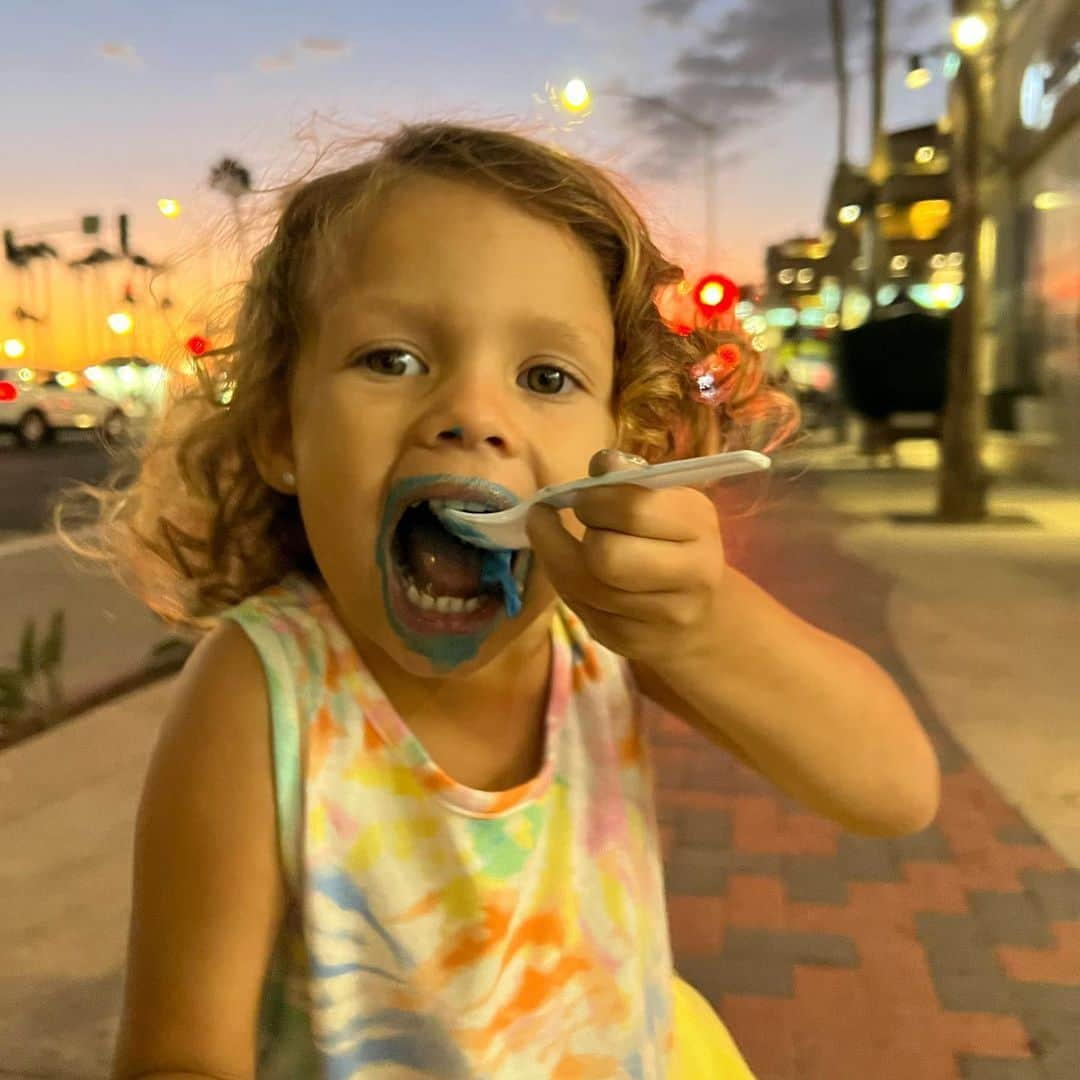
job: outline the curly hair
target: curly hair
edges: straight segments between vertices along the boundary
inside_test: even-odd
[[[169,402],[142,448],[133,448],[133,482],[81,487],[58,502],[53,519],[63,539],[75,552],[107,564],[114,575],[167,622],[206,628],[219,612],[296,571],[317,574],[296,499],[269,488],[256,467],[251,445],[286,422],[288,394],[302,342],[318,315],[313,286],[321,260],[331,256],[345,224],[376,203],[380,192],[408,175],[420,174],[467,182],[508,197],[524,210],[571,231],[596,258],[612,307],[615,347],[614,405],[618,447],[654,462],[737,448],[780,446],[798,427],[798,409],[791,399],[766,383],[761,359],[735,332],[712,325],[679,326],[661,313],[661,297],[684,280],[683,270],[658,251],[641,216],[608,171],[516,131],[443,123],[403,125],[392,134],[375,137],[376,151],[353,164],[301,181],[287,189],[271,236],[254,258],[231,326],[231,343],[195,359],[197,384]],[[96,529],[93,543],[67,534],[64,520],[80,498],[89,498]]]

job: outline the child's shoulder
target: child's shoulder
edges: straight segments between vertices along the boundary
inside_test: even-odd
[[[145,780],[135,829],[134,917],[118,1057],[124,1075],[138,1075],[180,1049],[240,1070],[251,1042],[250,1018],[256,1014],[263,975],[284,909],[286,889],[278,867],[272,774],[266,736],[267,700],[258,657],[240,628],[224,622],[202,638],[177,679]]]

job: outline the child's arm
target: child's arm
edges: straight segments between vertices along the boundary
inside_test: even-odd
[[[936,816],[940,794],[940,771],[933,747],[896,683],[866,653],[799,618],[726,562],[717,506],[705,494],[689,488],[650,490],[629,484],[581,492],[572,512],[586,528],[580,540],[565,527],[555,509],[540,504],[531,509],[527,526],[533,550],[554,588],[585,623],[594,639],[629,660],[637,683],[646,694],[730,750],[788,794],[856,833],[894,837],[923,830]]]
[[[125,995],[113,1075],[115,1079],[175,1077],[237,1079],[254,1077],[257,1014],[265,971],[282,916],[285,892],[278,864],[267,697],[260,660],[241,629],[226,621],[201,642],[186,665],[148,770],[136,826],[134,886]]]
[[[905,835],[926,828],[936,815],[940,792],[940,774],[934,749],[897,685],[867,654],[796,616],[749,579],[729,566],[724,571],[726,598],[710,628],[711,645],[699,655],[682,654],[672,647],[667,663],[650,666],[632,661],[635,679],[646,694],[740,758],[790,796],[856,833],[879,836]]]

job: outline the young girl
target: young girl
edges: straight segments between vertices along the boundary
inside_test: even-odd
[[[651,243],[641,219],[602,170],[518,134],[433,123],[403,128],[362,162],[306,182],[292,192],[246,286],[224,377],[177,404],[145,452],[137,484],[109,498],[108,549],[149,604],[170,619],[212,626],[185,667],[150,768],[138,816],[129,964],[114,1076],[309,1078],[747,1078],[751,1074],[715,1013],[672,970],[644,715],[659,705],[684,719],[812,806],[864,831],[914,831],[933,813],[935,770],[918,727],[895,687],[864,655],[800,621],[724,564],[717,509],[699,490],[618,487],[592,493],[572,511],[534,511],[528,550],[488,554],[457,541],[439,522],[446,500],[497,508],[584,473],[635,464],[616,450],[654,461],[731,446],[776,410],[781,438],[791,422],[750,356],[715,350],[719,338],[671,330],[656,308],[658,290],[683,276]],[[833,761],[841,740],[851,768]]]

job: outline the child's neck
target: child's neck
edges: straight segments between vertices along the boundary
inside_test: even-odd
[[[486,667],[469,675],[419,679],[398,667],[380,648],[362,648],[364,661],[392,705],[437,764],[457,782],[482,790],[505,790],[535,777],[542,763],[552,655],[549,615],[537,618],[524,634]]]

